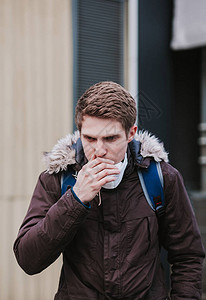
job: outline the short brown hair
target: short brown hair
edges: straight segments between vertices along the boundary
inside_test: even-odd
[[[75,117],[75,121],[78,129],[81,131],[82,122],[85,115],[97,117],[97,118],[112,119],[119,121],[127,134],[130,128],[135,124],[137,111],[136,108],[136,103],[134,99],[127,90],[126,90],[120,85],[116,83],[109,81],[104,81],[95,84],[85,91],[83,95],[79,99],[77,103]]]

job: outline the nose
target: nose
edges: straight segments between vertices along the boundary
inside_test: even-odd
[[[96,146],[95,153],[96,157],[101,157],[105,156],[106,152],[107,152],[104,144],[100,139],[100,141],[98,140],[96,144]]]

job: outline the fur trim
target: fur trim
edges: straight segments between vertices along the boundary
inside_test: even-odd
[[[73,134],[69,134],[65,137],[59,140],[52,150],[53,151],[44,153],[44,159],[48,173],[52,174],[53,173],[57,173],[66,169],[68,165],[75,164],[75,150],[71,146],[78,140],[79,136],[79,132],[77,131]],[[155,161],[160,162],[158,161],[163,161],[168,162],[168,154],[165,150],[163,144],[155,136],[150,133],[146,131],[139,131],[139,133],[135,135],[135,139],[141,143],[141,147],[140,154],[144,157],[153,157]]]
[[[164,161],[166,162],[170,161],[168,159],[168,153],[165,151],[163,143],[159,141],[160,140],[147,131],[139,131],[139,133],[135,135],[135,140],[139,141],[141,145],[140,152],[143,158],[149,157],[153,157],[156,162]]]
[[[79,136],[79,132],[77,131],[73,134],[69,134],[65,137],[59,140],[55,146],[53,148],[51,152],[45,152],[44,155],[44,161],[46,165],[47,169],[47,172],[51,174],[53,173],[57,173],[60,171],[66,170],[67,166],[73,164],[75,164],[75,151],[71,146],[78,140]]]

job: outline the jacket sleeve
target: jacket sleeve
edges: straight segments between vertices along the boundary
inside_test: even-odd
[[[163,172],[165,184],[166,212],[161,225],[162,243],[168,252],[168,260],[171,265],[171,300],[189,299],[201,299],[202,281],[202,268],[204,256],[204,248],[201,241],[201,237],[192,207],[184,185],[183,180],[179,172],[170,165],[166,164],[166,167],[163,167]]]
[[[51,175],[47,173],[42,173],[39,178],[31,200],[29,208],[25,218],[21,226],[16,240],[14,244],[14,253],[19,264],[26,273],[32,275],[40,272],[54,262],[63,251],[65,247],[69,245],[78,230],[79,226],[83,223],[87,216],[89,210],[77,201],[69,189],[61,198],[60,178],[59,174]]]

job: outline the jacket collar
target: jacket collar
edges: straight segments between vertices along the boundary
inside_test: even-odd
[[[46,169],[49,174],[56,173],[61,171],[66,170],[68,165],[74,165],[79,169],[85,162],[85,158],[83,149],[81,141],[79,137],[79,133],[77,130],[74,134],[70,134],[63,138],[59,140],[50,152],[44,152],[44,158],[46,165]],[[165,151],[164,146],[155,136],[151,134],[146,131],[140,131],[135,136],[134,140],[130,142],[128,146],[136,164],[143,167],[147,165],[148,158],[152,158],[156,161],[163,161],[168,162],[168,153]]]

